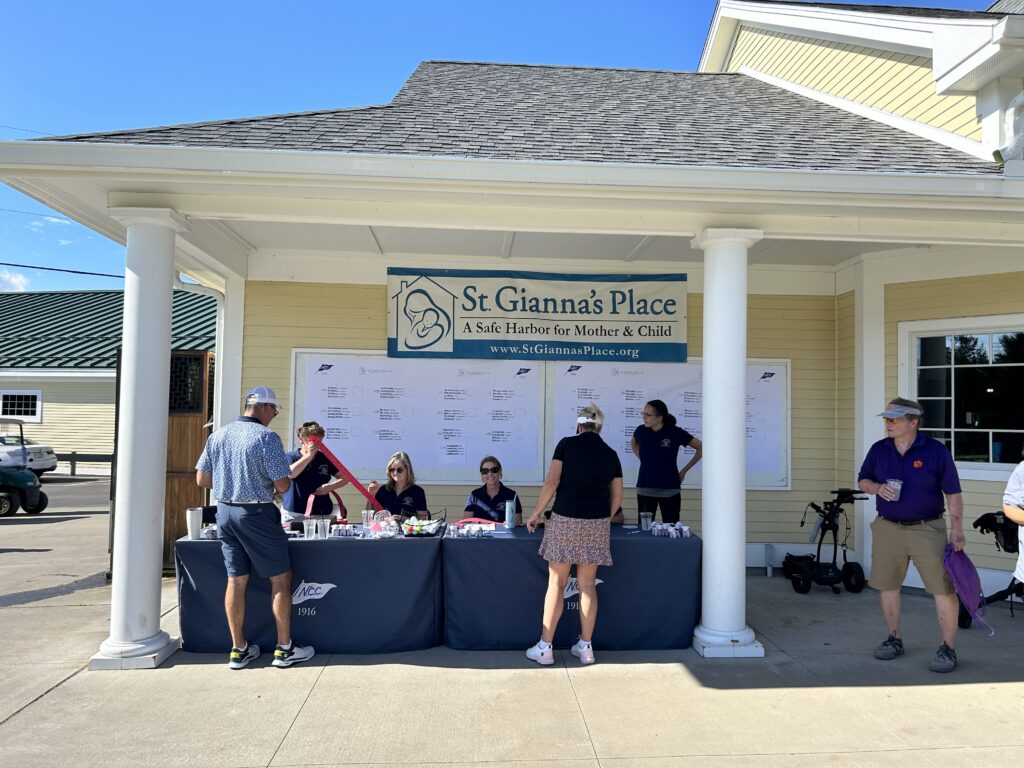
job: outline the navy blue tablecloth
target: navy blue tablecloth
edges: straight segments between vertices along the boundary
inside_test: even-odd
[[[702,541],[697,537],[670,539],[612,526],[611,549],[614,565],[597,569],[598,616],[594,636],[594,648],[610,650],[644,650],[688,648],[700,611]],[[460,649],[526,649],[540,637],[543,601],[547,583],[547,564],[537,553],[543,532],[532,534],[519,527],[510,536],[487,539],[444,539],[442,557],[445,612],[445,645]],[[579,633],[578,594],[573,577],[565,591],[565,605],[554,643],[563,648],[576,641]]]
[[[319,653],[385,653],[423,649],[437,645],[442,641],[441,539],[428,537],[363,540],[345,537],[311,541],[291,540],[288,547],[293,571],[292,637],[299,643],[313,645]],[[224,595],[227,578],[219,541],[182,539],[174,544],[183,649],[198,652],[227,652],[231,645],[224,609]],[[248,584],[245,629],[247,639],[267,651],[276,645],[276,632],[270,605],[269,580],[252,575]]]

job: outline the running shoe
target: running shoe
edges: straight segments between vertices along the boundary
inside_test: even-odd
[[[300,646],[293,643],[291,648],[287,649],[277,644],[274,654],[273,666],[282,668],[290,666],[294,664],[310,660],[314,657],[315,653],[313,646]]]
[[[554,665],[553,646],[551,645],[544,649],[540,649],[539,645],[535,645],[526,650],[526,657],[542,665]]]
[[[254,644],[247,644],[245,648],[240,649],[233,647],[229,654],[229,661],[228,665],[230,669],[235,670],[244,668],[251,661],[259,657],[260,653],[260,647]]]

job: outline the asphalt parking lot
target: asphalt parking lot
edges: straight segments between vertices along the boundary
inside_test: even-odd
[[[103,584],[108,567],[109,478],[94,478],[47,475],[41,484],[50,501],[47,509],[38,515],[28,515],[21,511],[13,516],[0,518],[0,607],[30,603],[49,597]]]

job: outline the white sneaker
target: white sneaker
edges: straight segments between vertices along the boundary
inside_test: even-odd
[[[542,665],[554,665],[553,646],[551,645],[544,649],[540,649],[539,645],[535,645],[526,650],[526,657]]]
[[[250,642],[244,649],[232,648],[229,655],[229,668],[233,670],[243,669],[249,662],[259,657],[260,653],[260,647]]]
[[[582,648],[578,643],[571,646],[571,654],[579,659],[582,665],[587,665],[595,663],[595,658],[592,646],[589,644]]]
[[[314,646],[300,646],[293,643],[291,649],[286,649],[279,645],[275,648],[274,655],[273,666],[283,668],[312,659],[315,654]]]

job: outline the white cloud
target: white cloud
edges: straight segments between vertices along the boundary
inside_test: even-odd
[[[66,246],[74,243],[75,241],[74,240],[66,239],[58,239],[56,243],[60,246]]]
[[[27,227],[34,232],[39,233],[43,232],[44,228],[43,222],[39,221],[33,221],[28,224]]]
[[[51,224],[70,225],[71,223],[69,220],[61,218],[49,216],[43,217],[43,221]]]
[[[22,292],[25,291],[29,280],[24,274],[13,272],[4,269],[0,271],[0,291]]]

